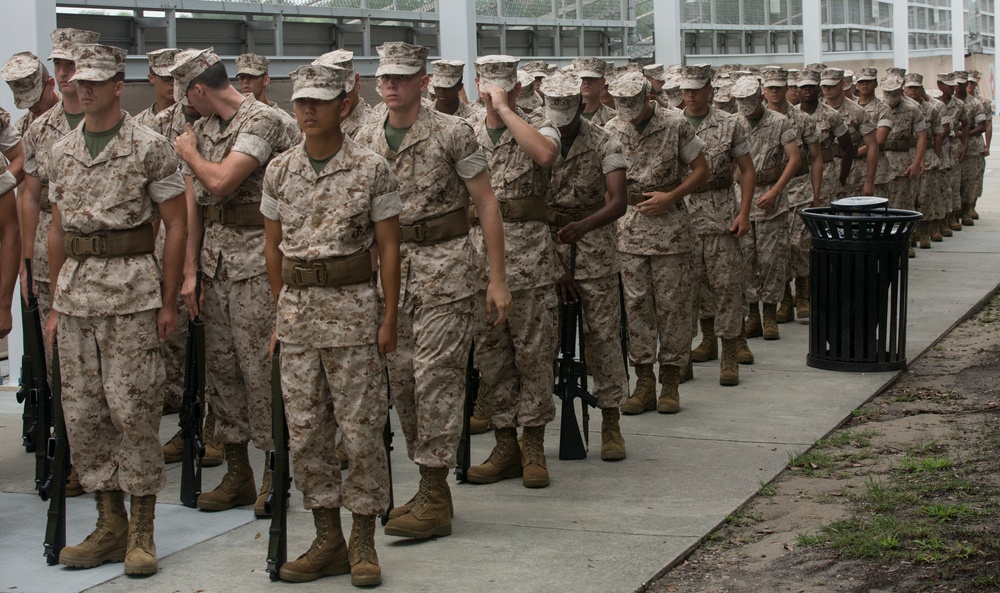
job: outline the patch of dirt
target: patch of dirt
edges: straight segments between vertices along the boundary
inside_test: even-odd
[[[652,593],[718,593],[809,592],[857,593],[939,591],[973,592],[1000,591],[1000,326],[1000,296],[922,356],[892,387],[854,412],[853,420],[789,463],[789,467],[714,533],[682,563],[645,588]]]

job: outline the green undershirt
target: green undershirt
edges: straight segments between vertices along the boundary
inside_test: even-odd
[[[75,129],[80,123],[84,117],[84,113],[72,114],[65,112],[65,116],[68,124],[71,129]]]
[[[96,158],[119,131],[124,121],[124,115],[114,127],[106,131],[94,133],[88,132],[84,125],[83,134],[88,151],[92,159]]]
[[[182,113],[186,122],[192,124],[192,125],[200,119],[200,115],[192,115],[182,110]]]
[[[498,129],[494,129],[487,127],[487,131],[490,138],[493,144],[496,145],[499,140],[507,129],[508,128],[504,127]]]
[[[311,156],[307,154],[308,159],[314,170],[317,175],[319,175],[326,165],[336,154],[336,153],[322,159],[316,159]]]
[[[397,152],[411,127],[401,128],[396,128],[390,125],[387,118],[384,127],[385,135],[387,144],[393,152]]]
[[[692,116],[687,114],[686,109],[684,112],[684,116],[692,127],[697,131],[705,118],[707,117],[707,113],[703,115],[699,116]]]
[[[236,116],[236,112],[230,118],[223,120],[222,121],[220,117],[220,131],[224,132]]]
[[[596,110],[592,112],[584,112],[581,114],[583,118],[589,121],[591,121],[597,112]]]
[[[645,119],[640,122],[636,127],[637,130],[640,134],[643,133],[655,114],[655,107],[651,111],[649,116]]]

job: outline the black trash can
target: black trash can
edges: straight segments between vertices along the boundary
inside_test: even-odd
[[[918,212],[888,208],[888,199],[875,197],[856,197],[834,201],[831,206],[803,209],[801,216],[812,235],[810,258],[810,320],[808,366],[829,370],[862,372],[900,370],[906,367],[905,346],[906,336],[909,238],[922,215]]]

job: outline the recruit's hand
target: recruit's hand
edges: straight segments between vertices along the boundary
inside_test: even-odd
[[[277,349],[278,344],[278,340],[276,332],[276,328],[272,333],[270,338],[269,345],[269,357],[273,358]]]
[[[197,141],[194,135],[193,128],[190,123],[186,123],[184,132],[174,140],[174,147],[178,157],[186,161],[197,152]]]
[[[496,328],[506,321],[512,309],[512,298],[509,290],[505,282],[491,280],[488,285],[486,293],[486,322],[488,325],[493,318],[494,310],[496,313],[496,318],[491,325]]]
[[[2,308],[0,311],[0,339],[6,337],[12,329],[13,320],[10,308]]]
[[[863,185],[861,192],[861,196],[874,196],[874,182],[870,182],[866,181]]]
[[[572,244],[578,241],[591,231],[592,229],[587,221],[588,219],[571,222],[564,226],[557,233],[557,238],[560,243],[565,244]]]
[[[54,308],[51,309],[43,331],[45,345],[48,351],[51,352],[54,344],[57,342],[57,333],[58,313]]]
[[[573,276],[569,271],[564,268],[564,273],[561,277],[557,279],[555,284],[558,295],[563,305],[571,301],[576,302],[580,301],[580,295],[581,289]]]
[[[756,205],[763,210],[768,210],[775,206],[779,194],[773,188],[766,192],[757,200]]]
[[[200,310],[204,303],[204,290],[196,297],[195,293],[197,285],[197,273],[185,273],[181,289],[181,296],[191,316],[196,317],[200,315]]]
[[[674,204],[680,197],[674,192],[664,192],[655,191],[651,192],[642,192],[648,199],[640,203],[636,206],[636,210],[641,214],[648,216],[659,216],[667,212],[668,208]]]
[[[396,321],[385,319],[378,329],[377,336],[378,352],[383,355],[394,352],[397,347],[398,333]]]
[[[168,337],[176,332],[178,328],[176,304],[173,303],[169,305],[165,304],[158,309],[157,316],[157,330],[159,342],[164,343]]]
[[[738,214],[728,231],[737,238],[740,238],[748,233],[750,229],[750,224],[749,215]]]

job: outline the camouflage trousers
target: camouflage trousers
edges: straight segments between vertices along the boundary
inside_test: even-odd
[[[612,274],[607,276],[577,281],[580,291],[584,332],[583,342],[588,353],[588,374],[592,377],[591,392],[598,401],[598,407],[602,409],[617,408],[628,399],[628,377],[623,355],[620,332],[621,328],[621,300],[619,274]]]
[[[629,360],[632,365],[659,363],[658,364],[685,367],[689,359],[694,317],[694,267],[692,253],[669,255],[638,255],[622,253],[621,258],[629,341]]]
[[[411,312],[400,311],[398,322],[398,342],[396,352],[388,355],[392,398],[406,439],[408,457],[421,466],[454,468],[457,449],[463,427],[463,406],[468,359],[473,340],[473,298],[468,298],[434,307],[417,307]],[[476,311],[476,316],[483,315],[483,311]]]
[[[388,411],[385,366],[374,344],[332,348],[318,348],[282,342],[280,353],[281,383],[289,432],[294,482],[304,496],[304,506],[308,509],[346,507],[355,514],[376,515],[387,507],[389,478],[382,434]],[[342,443],[351,462],[350,472],[342,479],[336,451],[338,426],[342,434]]]
[[[494,428],[510,428],[520,426],[544,426],[555,418],[555,407],[552,394],[554,385],[553,366],[549,362],[555,359],[559,345],[557,299],[554,287],[550,285],[517,291],[512,294],[513,307],[507,320],[499,326],[475,324],[475,365],[480,373],[480,391],[486,399],[483,403]],[[478,293],[476,300],[478,309],[486,311],[485,291]]]
[[[83,488],[88,492],[118,490],[141,496],[155,494],[162,490],[166,482],[165,467],[159,440],[159,427],[162,410],[161,389],[164,378],[163,361],[157,335],[156,310],[105,317],[79,317],[60,313],[58,320],[58,332],[63,410],[73,465],[78,470]]]
[[[833,201],[847,196],[848,185],[842,185],[840,182],[840,177],[842,162],[841,157],[834,157],[833,160],[824,164],[820,200],[822,206],[827,206]]]
[[[163,405],[171,407],[180,407],[183,391],[185,355],[188,323],[190,318],[189,312],[182,299],[179,299],[177,316],[178,324],[178,331],[168,337],[162,345],[166,376],[166,380],[163,392]]]
[[[942,170],[942,185],[945,195],[946,211],[951,212],[961,209],[961,186],[962,164],[958,163],[953,168]]]
[[[761,301],[768,304],[776,304],[781,302],[784,292],[789,251],[789,234],[788,211],[769,219],[752,221],[750,231],[741,239],[745,259],[746,281],[746,300],[754,304]]]
[[[949,198],[948,192],[944,186],[944,171],[939,169],[926,169],[924,175],[914,182],[919,188],[917,199],[917,208],[924,216],[924,220],[933,221],[943,219],[948,210],[947,205]]]
[[[746,313],[744,260],[739,242],[731,233],[698,235],[699,246],[696,250],[693,263],[695,279],[693,297],[694,301],[693,310],[702,319],[714,317],[716,336],[728,339],[737,337],[742,334],[744,317]]]
[[[875,185],[875,195],[889,199],[889,207],[897,209],[915,210],[917,193],[914,190],[914,186],[919,180],[914,181],[905,176],[900,176],[887,183]]]
[[[985,171],[985,158],[982,154],[978,155],[969,154],[962,164],[961,190],[961,205],[974,204],[978,198],[982,195],[983,185],[983,178]]]
[[[252,440],[257,448],[267,451],[272,449],[269,342],[274,326],[276,313],[266,274],[239,281],[229,281],[223,271],[215,278],[203,278],[202,287],[205,297],[202,314],[205,324],[206,352],[206,380],[214,395],[212,402],[217,418],[215,437],[223,444],[238,444]]]
[[[789,246],[786,274],[786,281],[809,276],[810,264],[811,234],[801,218],[800,213],[803,209],[811,207],[811,204],[804,204],[790,210],[787,221],[789,230],[788,236]]]
[[[39,315],[43,329],[52,307],[52,297],[51,282],[34,281],[34,288],[38,303]]]

